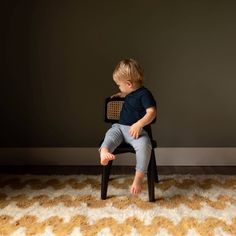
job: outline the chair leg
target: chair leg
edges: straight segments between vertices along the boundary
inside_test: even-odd
[[[148,185],[149,201],[150,202],[154,202],[155,200],[155,181],[156,179],[155,174],[156,176],[155,167],[155,157],[153,149],[151,155],[151,156],[148,168],[147,177]]]
[[[108,165],[102,167],[102,173],[101,188],[101,199],[104,200],[107,198],[107,191],[109,179],[112,163],[112,161],[110,161],[109,160]]]
[[[152,150],[153,154],[152,154],[154,157],[154,167],[153,165],[154,169],[153,167],[154,172],[155,182],[158,183],[159,181],[157,168],[155,155],[154,150]]]

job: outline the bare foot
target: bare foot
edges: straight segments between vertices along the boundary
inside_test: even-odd
[[[136,171],[134,180],[132,184],[130,192],[135,195],[140,193],[142,190],[142,182],[144,175],[142,172]]]
[[[107,165],[110,160],[114,160],[115,159],[115,155],[113,155],[113,154],[109,152],[107,148],[101,148],[100,153],[100,159],[101,159],[100,161],[101,165]]]

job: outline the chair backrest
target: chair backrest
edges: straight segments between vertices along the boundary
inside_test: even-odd
[[[120,117],[120,113],[124,102],[124,98],[118,97],[112,97],[114,98],[109,97],[105,99],[105,122],[109,123],[113,123],[111,124],[118,122]],[[149,136],[152,140],[153,137],[152,136],[151,124],[156,123],[155,122],[156,120],[155,118],[152,122],[152,123],[144,127],[144,129],[148,132]]]
[[[112,123],[116,123],[118,120],[119,122],[120,114],[124,101],[124,98],[116,97],[110,98],[112,97],[107,97],[105,101],[105,122]]]

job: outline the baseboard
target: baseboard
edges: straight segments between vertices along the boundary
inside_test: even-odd
[[[0,148],[0,165],[54,165],[52,166],[59,165],[78,165],[82,166],[91,165],[99,165],[99,157],[98,148],[91,147],[93,148],[53,147],[39,147],[35,148]],[[155,150],[157,165],[160,166],[236,166],[236,148],[232,147],[223,148],[206,148],[202,147],[194,148],[162,148],[160,147]],[[135,159],[133,154],[122,154],[117,157],[113,165],[129,166],[135,164]]]

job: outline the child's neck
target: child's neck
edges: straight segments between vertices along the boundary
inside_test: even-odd
[[[142,87],[143,86],[139,84],[134,84],[136,85],[133,85],[131,93],[132,92],[133,92]]]

